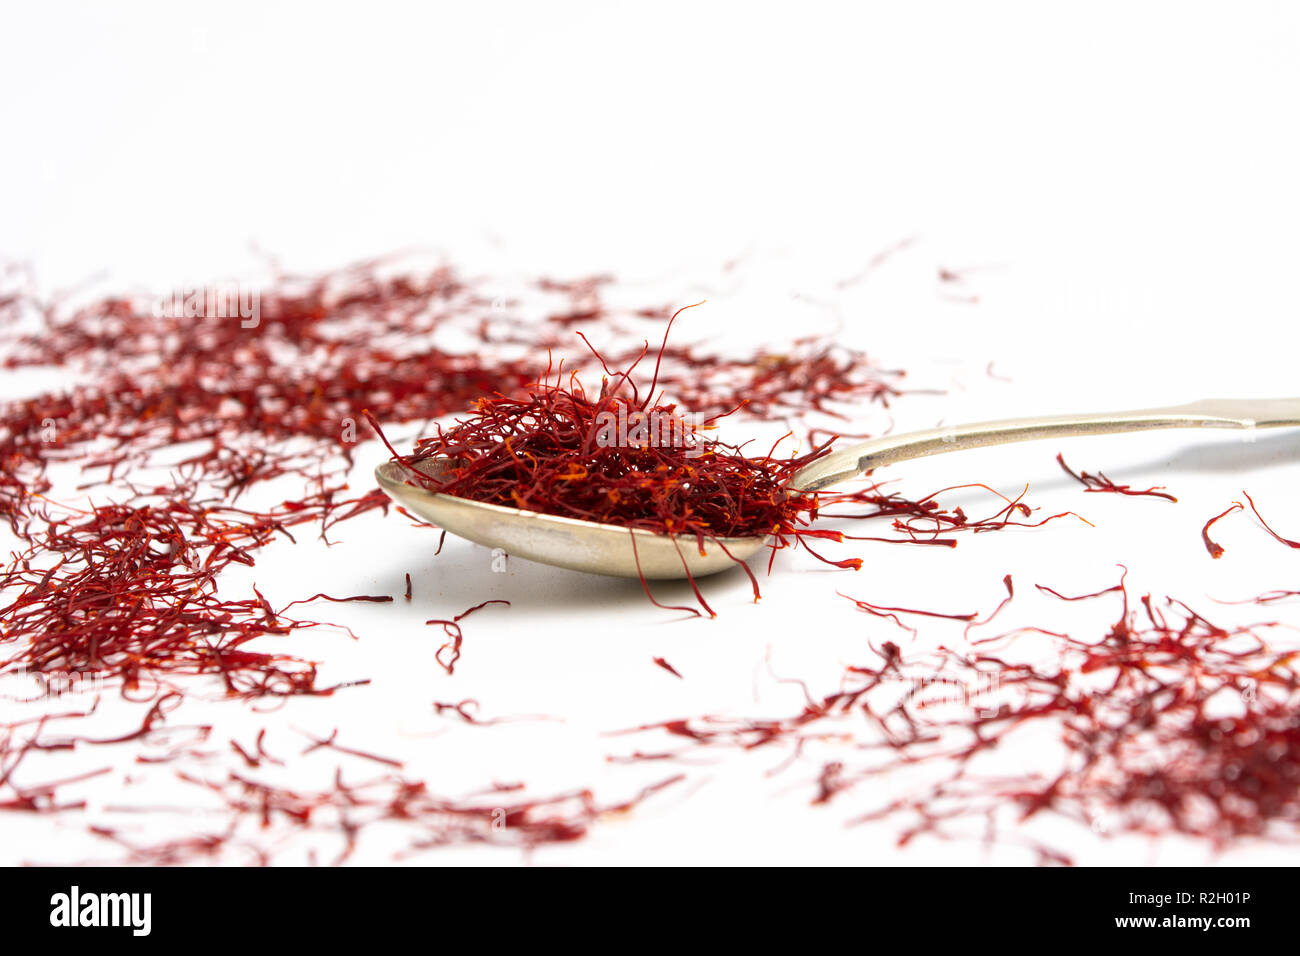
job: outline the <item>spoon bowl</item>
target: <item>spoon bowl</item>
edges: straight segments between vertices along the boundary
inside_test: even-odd
[[[410,467],[391,461],[378,465],[374,476],[391,499],[411,513],[455,535],[490,548],[500,548],[510,555],[582,572],[652,580],[679,579],[687,576],[702,577],[732,568],[757,553],[766,543],[766,536],[705,540],[703,554],[694,535],[675,536],[529,511],[442,494],[408,484]],[[432,459],[410,466],[435,480],[447,466],[445,460]]]

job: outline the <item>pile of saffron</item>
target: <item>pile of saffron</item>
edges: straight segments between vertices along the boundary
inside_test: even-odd
[[[574,376],[566,386],[558,379],[542,379],[521,398],[496,397],[479,399],[474,416],[417,443],[414,455],[394,457],[409,467],[409,482],[449,495],[531,511],[685,538],[702,551],[707,540],[727,549],[722,539],[770,535],[773,551],[796,542],[820,558],[806,543],[809,536],[843,540],[842,533],[808,527],[817,507],[817,496],[800,494],[787,486],[798,469],[824,452],[821,448],[803,456],[779,459],[771,452],[760,458],[746,457],[740,448],[704,436],[678,414],[676,407],[616,397],[607,380],[599,398],[590,398]],[[653,439],[633,436],[634,445],[618,438],[629,420],[663,428]],[[418,468],[429,460],[448,461],[435,477]],[[860,568],[860,559],[821,559],[841,567]],[[756,599],[760,591],[746,563],[734,559],[753,579]],[[692,577],[684,555],[683,575]],[[696,589],[701,606],[713,613]]]
[[[767,537],[772,557],[783,548],[798,546],[823,562],[843,569],[861,569],[861,558],[826,558],[809,546],[809,538],[842,543],[845,539],[956,545],[944,531],[985,531],[1017,526],[1034,528],[1065,514],[1026,523],[1033,510],[1019,498],[1009,499],[980,484],[1005,503],[994,516],[975,520],[941,507],[936,498],[947,488],[916,501],[883,493],[879,484],[853,490],[804,493],[790,485],[800,469],[830,452],[830,441],[801,455],[777,457],[775,445],[760,456],[747,456],[743,447],[716,440],[705,432],[736,408],[694,424],[656,390],[672,324],[684,309],[670,317],[648,386],[643,393],[632,373],[649,352],[647,343],[623,370],[611,371],[609,361],[593,348],[604,374],[599,394],[590,396],[575,374],[549,370],[521,396],[490,395],[475,402],[475,414],[418,441],[412,454],[402,455],[390,446],[394,460],[406,465],[410,485],[480,502],[682,538],[686,547],[716,543],[729,555],[722,538]],[[864,538],[812,525],[825,505],[851,505],[859,510],[832,515],[853,520],[889,517],[906,538]],[[682,556],[683,571],[704,611],[713,614]],[[761,596],[757,580],[746,562],[732,558],[750,577],[755,598]],[[432,473],[419,467],[434,460],[440,464]],[[642,577],[647,596],[657,602]]]
[[[414,455],[402,460],[414,466],[431,459],[450,459],[451,463],[436,477],[417,472],[414,479],[445,494],[527,510],[632,528],[711,539],[781,533],[812,500],[786,489],[788,479],[810,456],[788,459],[745,457],[736,447],[693,433],[689,445],[669,444],[620,445],[603,441],[603,418],[649,416],[675,430],[690,429],[669,405],[647,409],[610,396],[592,400],[575,381],[567,388],[542,381],[523,398],[489,398],[478,401],[475,416],[418,443]]]

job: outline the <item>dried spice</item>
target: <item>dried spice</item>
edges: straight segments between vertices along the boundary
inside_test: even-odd
[[[537,282],[540,291],[567,296],[572,307],[542,324],[498,313],[495,303],[445,266],[422,274],[386,275],[387,262],[375,260],[322,276],[286,276],[260,291],[257,321],[159,309],[144,298],[110,297],[72,310],[7,293],[3,312],[14,322],[23,310],[40,313],[41,330],[13,339],[4,366],[65,368],[89,376],[89,384],[0,407],[0,516],[31,549],[0,573],[0,587],[19,591],[0,643],[17,643],[68,626],[62,654],[28,653],[24,666],[73,666],[118,674],[101,653],[98,621],[121,614],[106,644],[131,655],[130,629],[165,626],[176,652],[158,648],[119,672],[130,682],[138,672],[269,669],[262,684],[279,692],[311,690],[311,665],[233,652],[257,634],[281,635],[314,622],[289,621],[267,608],[256,594],[234,604],[214,603],[215,576],[231,563],[252,564],[256,551],[296,525],[317,522],[323,538],[338,522],[389,506],[379,490],[349,496],[341,477],[351,463],[363,407],[387,421],[423,421],[467,409],[481,397],[520,395],[547,370],[535,358],[556,342],[554,328],[581,323],[619,337],[637,322],[664,315],[658,306],[617,313],[599,300],[609,277]],[[805,338],[779,356],[765,353],[728,359],[684,346],[661,350],[655,377],[701,413],[719,413],[743,406],[751,418],[830,408],[833,402],[895,395],[894,374],[824,340]],[[87,479],[79,490],[114,490],[117,509],[76,521],[46,505],[51,464],[77,464]],[[234,504],[259,485],[294,475],[302,480],[304,494],[277,506],[237,512]],[[163,451],[186,448],[167,485],[139,487],[137,476],[159,461]],[[477,341],[480,347],[456,352],[430,344],[444,333]],[[236,622],[226,656],[208,651],[227,620]],[[256,679],[239,683],[236,693],[256,693]],[[157,540],[168,542],[161,554],[145,554]],[[208,597],[195,604],[188,597],[195,586]],[[130,596],[137,592],[151,595],[147,608]],[[118,544],[134,559],[111,557]]]
[[[1300,549],[1300,542],[1283,537],[1274,530],[1262,516],[1249,493],[1243,490],[1243,494],[1246,498],[1253,512],[1268,533],[1277,541],[1293,549]]]
[[[720,538],[766,537],[773,557],[778,549],[799,546],[823,562],[842,568],[861,568],[860,558],[830,559],[813,550],[808,541],[883,540],[810,527],[818,516],[859,519],[889,516],[911,543],[953,545],[956,541],[939,535],[951,531],[980,532],[1015,527],[1038,527],[1069,512],[1026,523],[1033,510],[1019,497],[1008,498],[983,485],[953,486],[916,501],[879,493],[879,485],[848,492],[803,493],[790,486],[797,471],[829,452],[829,442],[801,455],[777,458],[775,445],[764,456],[746,456],[743,448],[706,435],[703,430],[736,410],[730,409],[698,425],[686,419],[675,404],[661,404],[657,387],[670,331],[681,309],[669,319],[645,395],[632,374],[648,353],[648,344],[619,372],[592,347],[605,374],[598,395],[590,396],[575,374],[552,367],[522,395],[479,398],[473,415],[418,441],[412,454],[403,455],[388,445],[394,460],[406,465],[409,485],[486,503],[681,538],[679,549],[713,543],[726,550]],[[999,497],[1004,505],[990,517],[971,521],[960,508],[950,512],[936,502],[942,493],[976,486]],[[682,568],[704,613],[714,614],[694,581],[684,555]],[[822,511],[827,506],[871,504],[875,510],[833,514]],[[758,582],[744,561],[732,559],[750,575],[756,600],[759,596]],[[381,425],[366,411],[372,427],[383,437]],[[648,599],[660,606],[641,577]],[[635,555],[636,536],[629,534]]]
[[[1104,834],[1176,832],[1221,844],[1247,835],[1293,838],[1300,820],[1300,680],[1293,649],[1273,649],[1274,624],[1224,628],[1175,599],[1133,601],[1123,578],[1116,586],[1072,597],[1039,584],[1038,590],[1064,602],[1116,600],[1119,616],[1104,634],[1089,636],[1029,627],[975,641],[969,650],[940,649],[907,661],[899,646],[887,641],[876,651],[880,662],[846,668],[842,688],[820,698],[809,695],[806,707],[791,716],[772,719],[696,718],[633,727],[632,734],[660,731],[687,742],[670,760],[703,745],[754,748],[784,744],[798,754],[807,740],[848,739],[847,757],[823,763],[810,801],[822,804],[851,798],[866,806],[852,821],[900,821],[900,846],[918,837],[961,838],[1016,844],[1028,819],[1050,811]],[[1064,748],[1056,761],[1012,770],[997,758],[1040,725],[1050,726]],[[873,799],[873,793],[890,775],[930,768],[910,792]],[[1043,862],[1068,862],[1069,855],[1045,842],[1027,842]],[[1008,580],[1008,595],[994,615],[1015,596]],[[1032,637],[1037,653],[1023,646]]]
[[[179,773],[177,779],[216,802],[216,824],[201,824],[202,831],[159,841],[139,838],[130,827],[93,826],[92,834],[125,852],[125,858],[93,861],[163,866],[202,862],[241,862],[266,865],[276,860],[263,834],[267,830],[297,838],[311,847],[307,861],[340,865],[353,857],[370,830],[397,824],[409,832],[397,859],[408,859],[446,846],[476,844],[531,850],[550,844],[567,843],[583,838],[596,823],[623,815],[684,778],[677,774],[645,787],[625,800],[604,803],[586,789],[542,797],[502,800],[499,795],[519,789],[516,785],[492,791],[496,799],[442,797],[430,792],[425,783],[404,777],[394,769],[382,777],[350,782],[339,769],[329,787],[297,790],[235,771],[213,776]],[[157,807],[150,810],[151,817],[193,816],[186,807]],[[317,850],[332,847],[331,855],[321,860]]]
[[[338,732],[310,735],[304,753],[381,764],[383,778],[298,789],[270,778],[291,754],[267,752],[263,727],[252,743],[220,742],[220,755],[240,769],[202,773],[210,727],[166,721],[198,677],[237,699],[327,694],[311,661],[275,651],[275,639],[323,625],[286,612],[304,601],[394,603],[388,594],[268,600],[259,590],[223,591],[222,573],[251,564],[274,542],[314,528],[323,539],[341,522],[388,508],[382,493],[349,490],[345,478],[365,430],[363,408],[385,423],[427,423],[447,415],[473,415],[421,442],[409,460],[454,457],[456,494],[684,536],[688,546],[737,534],[772,536],[774,548],[856,540],[953,547],[957,533],[1039,526],[1073,512],[1039,517],[1025,500],[982,485],[956,485],[915,501],[870,480],[856,490],[805,496],[789,492],[788,477],[826,448],[825,440],[801,457],[753,456],[708,436],[719,419],[839,418],[851,404],[892,402],[904,376],[822,336],[733,357],[663,341],[648,389],[638,389],[631,373],[650,351],[624,347],[671,318],[661,306],[613,310],[601,299],[610,277],[535,283],[562,304],[522,317],[449,269],[388,276],[380,262],[323,277],[283,276],[262,292],[259,325],[155,314],[147,302],[112,297],[75,310],[0,294],[0,325],[34,307],[43,313],[40,332],[15,338],[4,366],[56,368],[81,384],[0,407],[0,516],[20,544],[0,574],[0,674],[107,676],[148,711],[122,732],[47,734],[49,717],[0,727],[0,810],[42,814],[86,807],[76,788],[109,775],[109,767],[63,776],[44,773],[37,761],[80,747],[135,747],[135,771],[176,761],[181,781],[217,801],[219,825],[160,841],[115,825],[92,828],[136,863],[273,857],[260,830],[274,826],[341,841],[329,862],[349,860],[368,825],[400,824],[418,831],[407,852],[463,842],[529,848],[579,838],[596,822],[624,812],[678,776],[615,804],[581,790],[549,799],[436,798],[395,759],[338,743]],[[997,686],[1015,692],[989,708],[947,717],[913,680],[916,664],[887,641],[875,661],[845,670],[843,687],[782,719],[681,719],[649,725],[685,747],[793,745],[843,732],[856,749],[817,767],[809,800],[830,806],[861,799],[857,819],[906,819],[902,837],[947,835],[969,819],[991,833],[989,821],[1010,807],[1027,819],[1049,811],[1117,832],[1180,832],[1219,841],[1296,823],[1296,684],[1289,650],[1274,650],[1268,625],[1224,629],[1177,602],[1132,601],[1122,583],[1073,597],[1039,585],[1038,592],[1063,601],[1121,601],[1121,618],[1104,634],[1080,638],[1075,627],[1015,630],[924,661],[932,685]],[[982,778],[970,769],[1008,744],[1022,727],[1059,729],[1067,762],[1036,774]],[[861,610],[910,630],[910,617],[956,621],[968,639],[1016,599],[1009,575],[1004,598],[984,617],[853,600]],[[934,767],[936,783],[872,807],[861,784],[903,767]],[[450,675],[462,650],[461,620],[491,600],[445,621],[438,661]],[[478,726],[524,717],[480,718],[477,700],[433,704],[434,712]],[[988,516],[973,518],[947,502],[965,489],[994,496]],[[1070,469],[1087,490],[1173,498]],[[1054,654],[1027,662],[990,644],[1046,640]],[[601,344],[557,369],[543,353],[574,345],[574,332]],[[850,536],[832,522],[885,521],[893,535]],[[627,427],[634,441],[599,442],[602,412]],[[673,761],[679,752],[637,749],[610,762]],[[578,376],[604,372],[604,387],[589,397]],[[61,477],[79,472],[74,508]],[[1266,605],[1296,594],[1277,590],[1255,599]],[[1060,850],[1038,844],[1042,860],[1060,862]],[[653,442],[665,429],[682,444]],[[655,666],[681,677],[663,657]]]
[[[258,591],[243,599],[224,598],[217,593],[217,575],[232,564],[252,564],[251,551],[313,515],[291,509],[255,516],[194,503],[179,494],[174,497],[147,497],[130,506],[95,506],[79,514],[57,515],[47,509],[31,514],[47,521],[42,531],[30,533],[30,548],[14,557],[4,575],[6,587],[20,590],[17,598],[1,610],[3,643],[19,643],[19,649],[0,670],[21,667],[28,671],[119,676],[124,693],[135,690],[144,679],[155,683],[162,674],[216,674],[230,695],[252,697],[268,694],[330,693],[315,684],[315,665],[286,656],[242,649],[252,639],[319,625],[277,612]]]
[[[419,442],[409,457],[393,451],[394,459],[408,466],[409,483],[441,493],[499,505],[691,539],[702,552],[707,540],[725,549],[721,538],[770,536],[774,551],[797,543],[822,560],[840,567],[861,567],[859,558],[834,561],[822,557],[808,546],[806,538],[843,539],[841,533],[807,528],[819,499],[788,488],[795,472],[828,451],[823,447],[799,457],[777,459],[772,450],[762,458],[746,457],[740,448],[706,436],[679,414],[675,405],[653,404],[663,348],[644,399],[631,375],[646,350],[625,370],[604,378],[600,395],[591,399],[572,373],[565,383],[562,367],[532,386],[523,397],[484,397],[476,403],[476,415]],[[430,460],[446,460],[436,477],[417,467]],[[714,613],[691,580],[698,600],[707,613]],[[756,598],[759,586],[743,561],[735,560],[750,574]],[[684,575],[691,576],[683,556]]]
[[[506,600],[495,599],[485,601],[468,609],[449,620],[437,619],[425,621],[426,625],[438,624],[442,627],[448,639],[447,643],[443,644],[435,654],[435,658],[449,676],[454,674],[455,666],[460,659],[463,640],[463,632],[459,622],[471,614],[489,605],[498,604],[509,606],[510,602]]]
[[[679,679],[683,679],[683,675],[663,657],[654,657],[652,660],[656,665]]]
[[[263,549],[311,525],[325,542],[337,523],[389,507],[380,491],[349,492],[345,478],[364,433],[363,408],[390,422],[424,422],[469,409],[479,398],[522,398],[548,369],[541,356],[574,326],[626,342],[638,324],[668,317],[659,305],[614,311],[600,299],[609,277],[534,283],[537,291],[567,300],[544,321],[508,314],[518,304],[491,297],[447,268],[399,275],[378,259],[322,276],[283,275],[260,291],[256,315],[163,308],[143,297],[108,297],[71,309],[63,301],[39,302],[6,282],[0,313],[7,336],[4,368],[50,368],[80,384],[0,405],[0,515],[20,544],[0,573],[0,674],[26,673],[40,681],[75,675],[114,679],[124,695],[154,703],[140,728],[119,737],[32,738],[18,746],[10,728],[0,764],[1,807],[33,811],[83,806],[81,800],[57,801],[55,790],[94,777],[92,773],[20,788],[11,772],[24,756],[64,748],[69,742],[143,744],[157,737],[163,713],[195,678],[215,679],[227,695],[238,698],[332,693],[317,683],[316,663],[276,651],[264,641],[322,625],[287,612],[308,601],[391,603],[389,595],[337,597],[319,592],[277,608],[257,589],[230,595],[221,581],[232,566],[252,566]],[[899,375],[827,339],[805,338],[782,350],[727,357],[683,345],[659,353],[656,382],[698,412],[777,418],[812,410],[837,416],[836,403],[892,398]],[[230,830],[148,846],[102,826],[94,831],[127,847],[132,861],[169,862],[223,852],[236,826]],[[567,821],[553,823],[543,803],[513,809],[528,844],[575,835],[604,810],[588,803]],[[231,740],[227,751],[251,770],[283,764],[266,751],[264,727],[250,746]],[[201,757],[202,728],[175,746],[137,755],[141,765]],[[260,794],[261,814],[277,799],[290,807],[312,802],[231,778],[230,787]],[[450,673],[460,652],[462,615],[443,623],[450,639],[438,657]],[[56,470],[79,470],[78,506],[68,506]],[[314,738],[310,749],[344,750],[332,737]],[[280,488],[296,484],[300,493],[279,501]],[[412,576],[406,574],[404,600],[412,599]],[[231,803],[238,812],[255,812],[253,804]]]
[[[1066,463],[1062,455],[1058,454],[1055,459],[1064,471],[1085,486],[1086,492],[1100,492],[1115,493],[1128,496],[1140,496],[1157,497],[1177,503],[1177,498],[1164,491],[1163,487],[1155,487],[1143,490],[1134,489],[1129,485],[1117,484],[1102,472],[1093,475],[1086,472],[1076,473]]]
[[[1242,510],[1244,506],[1238,502],[1234,502],[1231,507],[1207,521],[1202,530],[1201,534],[1204,545],[1212,558],[1218,559],[1224,554],[1225,549],[1211,538],[1209,533],[1212,526],[1225,517],[1237,511]]]
[[[961,621],[969,623],[974,622],[978,615],[973,613],[967,614],[953,614],[917,609],[876,605],[841,593],[840,596],[852,601],[859,609],[878,617],[889,619],[899,627],[916,635],[916,629],[907,627],[897,615],[904,614]]]
[[[1239,502],[1233,502],[1232,506],[1220,514],[1210,519],[1205,525],[1202,531],[1202,539],[1208,551],[1213,558],[1220,558],[1226,549],[1211,539],[1209,535],[1210,528],[1220,520],[1237,511],[1244,510],[1245,506]],[[1268,534],[1275,540],[1293,549],[1300,549],[1300,542],[1286,538],[1276,532],[1262,516],[1253,499],[1248,492],[1243,491],[1243,495],[1247,500],[1252,511]]]

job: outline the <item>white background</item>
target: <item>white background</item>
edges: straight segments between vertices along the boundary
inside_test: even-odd
[[[0,41],[0,255],[30,262],[47,290],[93,279],[106,289],[153,288],[253,273],[263,250],[304,271],[416,246],[486,276],[613,271],[655,303],[709,292],[691,336],[780,342],[811,327],[831,329],[949,394],[901,399],[894,411],[899,430],[1013,414],[1168,404],[1205,396],[1294,396],[1298,309],[1300,12],[1283,3],[713,4],[293,5],[9,4]],[[223,704],[207,717],[244,739],[271,721],[289,748],[293,727],[341,728],[341,740],[408,760],[408,770],[459,794],[505,779],[626,797],[637,778],[610,770],[603,757],[623,746],[600,734],[646,721],[711,713],[775,716],[800,707],[800,692],[768,674],[806,678],[820,694],[834,689],[842,665],[870,658],[866,640],[899,639],[887,623],[857,613],[835,589],[887,604],[991,610],[1005,572],[1074,592],[1112,584],[1118,560],[1132,566],[1134,587],[1203,603],[1296,585],[1300,560],[1243,516],[1219,526],[1226,557],[1213,563],[1198,543],[1200,525],[1248,488],[1278,529],[1300,529],[1295,434],[1256,439],[1182,433],[991,450],[897,468],[905,493],[976,479],[1015,492],[1028,480],[1035,506],[1083,511],[1093,522],[968,540],[953,552],[866,545],[862,573],[827,573],[809,561],[780,561],[756,607],[736,573],[708,585],[717,620],[685,622],[645,604],[636,586],[511,562],[510,574],[492,575],[486,551],[452,541],[435,561],[428,538],[396,518],[341,527],[339,548],[268,550],[251,578],[286,601],[315,591],[400,594],[404,571],[416,578],[417,602],[321,611],[362,634],[360,643],[318,636],[301,646],[334,679],[370,676],[371,688],[268,717]],[[687,786],[597,830],[588,841],[536,854],[538,862],[1032,862],[1021,850],[923,842],[898,851],[889,825],[844,829],[851,809],[809,807],[815,760],[768,778],[785,753],[710,757]],[[1083,862],[1280,861],[1286,850],[1247,842],[1218,857],[1199,843],[1113,839],[1065,826],[1053,835]],[[6,861],[101,858],[79,827],[4,820]],[[427,618],[447,616],[491,596],[514,602],[467,621],[464,661],[452,679],[434,667]],[[1051,460],[1061,450],[1076,465],[1140,485],[1170,485],[1180,504],[1081,495]],[[484,731],[432,720],[429,701],[478,697],[488,713],[561,716]],[[963,290],[980,302],[952,302],[936,279],[937,268],[976,267]],[[519,854],[471,849],[424,856],[421,862],[517,862]],[[835,291],[880,251],[911,237],[916,241],[862,281]],[[679,682],[652,665],[663,655],[689,678]],[[745,264],[723,283],[724,263]]]

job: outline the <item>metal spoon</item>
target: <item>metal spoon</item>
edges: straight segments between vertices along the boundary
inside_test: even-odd
[[[686,567],[695,578],[725,570],[763,548],[766,536],[721,539],[721,546],[707,541],[702,556],[693,536],[677,537],[628,528],[527,511],[436,493],[406,484],[407,468],[394,461],[376,467],[376,480],[389,496],[412,513],[460,537],[530,560],[585,572],[627,577],[642,575],[647,579],[673,579],[686,577]],[[1133,411],[1012,419],[927,430],[871,440],[828,455],[796,472],[790,484],[794,490],[817,491],[884,465],[934,454],[1004,443],[1145,430],[1198,427],[1251,429],[1300,425],[1300,398],[1251,400],[1208,400],[1175,407]],[[418,466],[426,475],[437,478],[445,463],[435,459]]]

